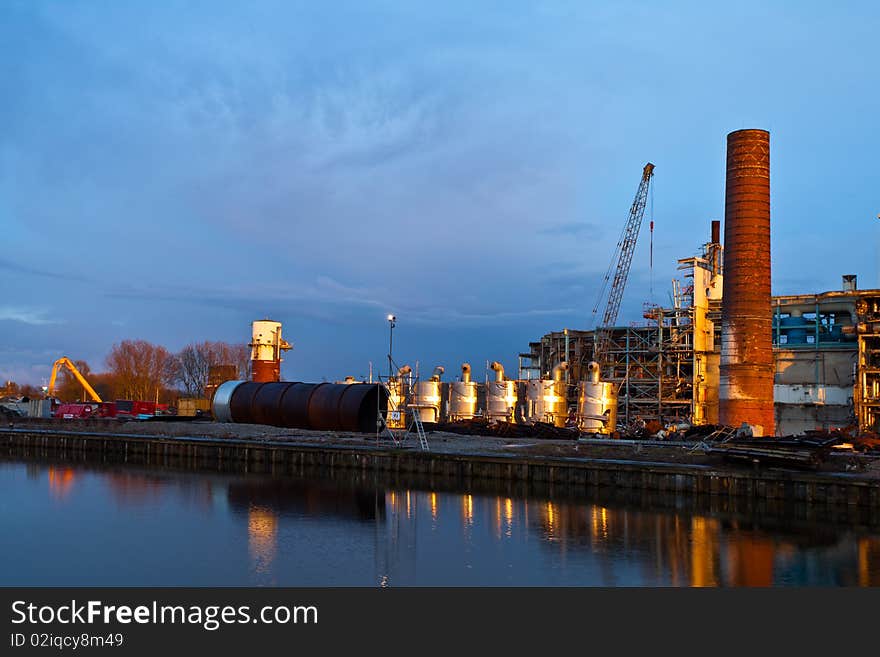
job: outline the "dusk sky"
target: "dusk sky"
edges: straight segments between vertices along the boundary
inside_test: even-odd
[[[711,219],[723,219],[726,134],[743,127],[771,131],[773,294],[813,293],[840,288],[842,274],[857,273],[861,288],[877,287],[880,238],[878,26],[880,7],[877,2],[434,2],[49,2],[0,0],[0,379],[41,385],[59,356],[85,361],[100,371],[114,342],[142,338],[176,351],[193,340],[249,341],[251,320],[269,317],[283,323],[285,338],[294,343],[281,372],[286,380],[317,381],[386,370],[390,313],[395,313],[394,360],[427,370],[442,364],[450,381],[467,360],[481,379],[487,360],[499,360],[515,376],[518,353],[551,329],[592,328],[592,308],[647,161],[657,168],[618,323],[638,322],[645,301],[666,304],[677,259],[694,255],[709,236]],[[650,216],[655,220],[653,274],[648,259]]]

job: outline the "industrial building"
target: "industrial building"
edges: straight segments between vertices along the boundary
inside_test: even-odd
[[[767,324],[772,327],[773,391],[775,434],[786,435],[856,425],[863,431],[875,431],[880,410],[880,290],[858,290],[855,275],[844,275],[840,289],[805,295],[773,296]],[[643,321],[611,329],[611,346],[603,366],[603,378],[619,387],[618,416],[620,426],[630,426],[639,420],[688,421],[697,424],[719,424],[720,361],[721,357],[722,248],[718,240],[718,223],[713,221],[713,239],[704,246],[702,256],[679,260],[682,280],[673,282],[673,307],[646,306]],[[530,343],[528,352],[520,354],[520,379],[547,378],[556,362],[569,362],[569,404],[575,404],[577,395],[573,383],[588,377],[587,367],[593,356],[594,331],[565,329],[544,335],[540,340]]]
[[[646,306],[643,321],[629,326],[599,325],[595,331],[564,330],[547,334],[520,355],[520,378],[544,378],[557,361],[567,361],[572,381],[586,380],[587,366],[599,355],[602,378],[618,387],[618,427],[655,419],[664,425],[679,420],[695,424],[750,425],[755,435],[796,435],[809,431],[856,426],[863,431],[876,431],[880,403],[880,290],[858,291],[856,275],[843,275],[841,289],[793,296],[771,296],[770,213],[770,135],[766,130],[744,129],[727,134],[724,241],[722,246],[720,222],[712,221],[711,238],[698,257],[678,260],[683,279],[673,282],[672,307]],[[569,387],[569,403],[574,403],[575,392]]]

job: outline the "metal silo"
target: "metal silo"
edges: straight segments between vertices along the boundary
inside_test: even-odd
[[[496,374],[495,381],[487,381],[486,402],[486,414],[489,421],[513,422],[517,399],[517,382],[512,380],[505,380],[503,365],[498,362],[492,362],[490,367]]]
[[[588,364],[589,379],[578,383],[578,401],[577,420],[579,430],[584,433],[601,434],[610,434],[616,429],[617,402],[617,392],[613,383],[600,381],[600,365],[594,361]]]
[[[436,366],[429,380],[416,382],[413,400],[409,407],[413,412],[417,412],[422,423],[438,423],[441,419],[441,377],[445,370],[442,366]]]
[[[567,386],[563,376],[568,367],[568,363],[564,361],[555,366],[552,373],[553,379],[530,380],[526,382],[526,405],[525,409],[526,419],[532,422],[543,422],[552,424],[558,427],[565,427],[568,419]]]
[[[461,381],[450,383],[449,400],[449,417],[450,421],[464,420],[471,419],[476,415],[477,401],[477,386],[476,382],[471,381],[471,365],[465,362],[462,366]]]

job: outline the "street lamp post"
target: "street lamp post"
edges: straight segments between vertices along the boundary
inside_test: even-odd
[[[392,314],[388,314],[387,318],[390,327],[389,342],[389,352],[388,356],[389,368],[389,380],[393,375],[393,361],[392,356],[393,334],[393,330],[395,326],[396,316]]]

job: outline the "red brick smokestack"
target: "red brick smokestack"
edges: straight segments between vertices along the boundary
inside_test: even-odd
[[[719,395],[720,399],[719,420],[722,424],[738,426],[745,422],[762,427],[764,437],[775,434],[773,390],[774,371],[772,332],[770,234],[770,155],[769,132],[755,128],[731,132],[727,138],[727,161],[724,236],[724,288],[722,304],[722,340]]]

